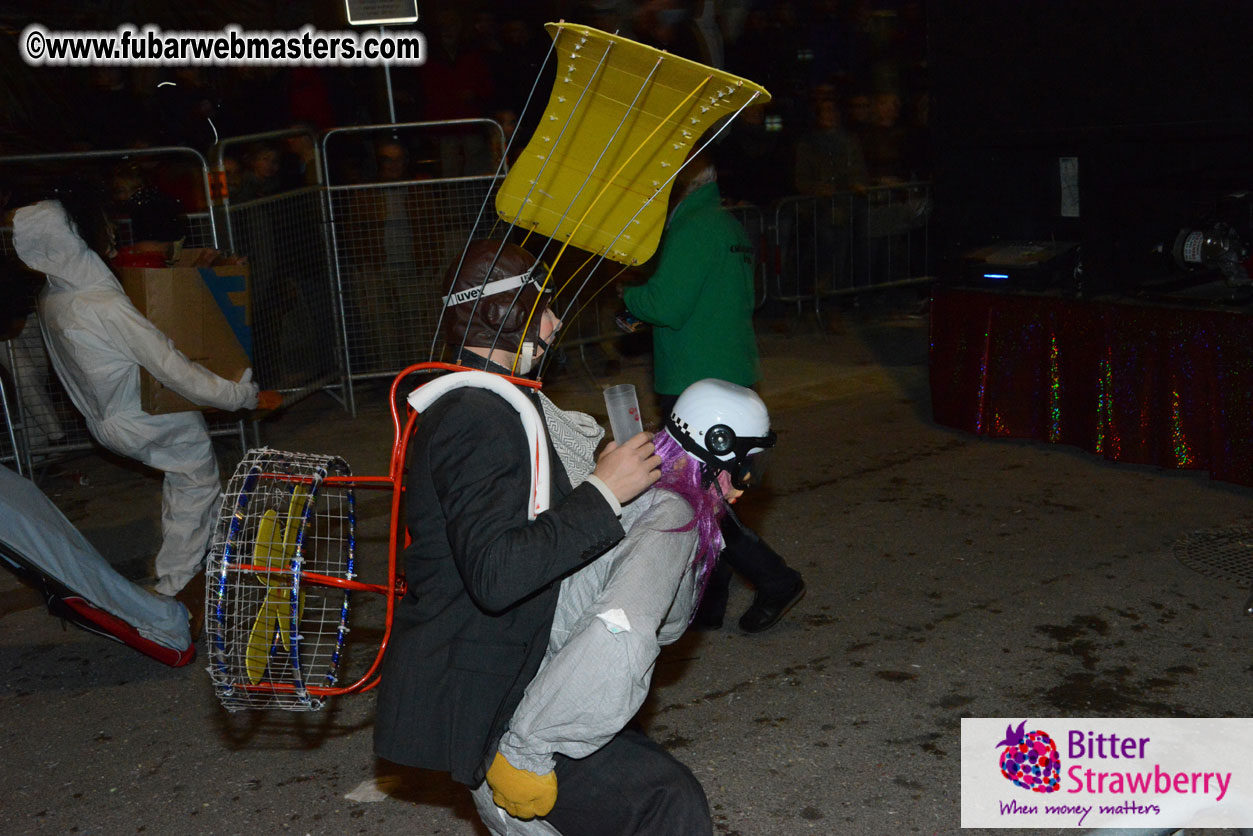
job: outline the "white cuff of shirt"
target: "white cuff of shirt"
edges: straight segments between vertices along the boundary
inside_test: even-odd
[[[622,512],[622,507],[613,493],[601,479],[592,474],[586,478],[586,482],[595,486],[600,492],[609,504],[615,515],[620,517]]]

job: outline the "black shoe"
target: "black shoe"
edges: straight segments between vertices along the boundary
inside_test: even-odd
[[[769,596],[758,593],[753,603],[740,619],[739,628],[746,633],[753,634],[762,632],[772,627],[804,596],[806,589],[803,579],[797,574],[794,584],[781,593]]]

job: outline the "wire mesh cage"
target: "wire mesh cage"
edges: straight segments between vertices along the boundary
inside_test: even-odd
[[[335,482],[350,475],[348,464],[338,457],[285,452],[262,447],[248,452],[237,468],[224,495],[208,561],[206,614],[211,680],[224,707],[232,711],[248,709],[318,710],[324,702],[317,692],[336,686],[343,656],[351,591],[335,584],[355,578],[355,497],[350,484]]]

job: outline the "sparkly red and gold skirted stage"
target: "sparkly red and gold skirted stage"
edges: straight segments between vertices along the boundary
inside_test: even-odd
[[[1073,445],[1113,461],[1208,471],[1213,479],[1253,486],[1253,316],[1235,311],[1151,305],[1140,302],[1067,299],[1056,295],[938,288],[931,307],[930,381],[935,422],[980,435],[1033,439]]]

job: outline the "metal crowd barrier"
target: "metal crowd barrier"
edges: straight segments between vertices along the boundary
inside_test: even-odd
[[[10,409],[9,389],[8,380],[0,376],[0,439],[0,464],[11,463],[20,476],[29,470],[29,463],[20,456],[15,427],[17,420],[14,410]]]
[[[281,391],[287,404],[316,391],[326,390],[347,406],[347,381],[340,351],[339,321],[328,236],[326,192],[316,136],[304,128],[225,138],[213,148],[212,155],[219,193],[215,208],[229,250],[248,257],[252,297],[254,361],[255,374],[263,388]],[[263,184],[247,183],[246,175],[234,176],[241,159],[266,151],[279,161],[279,142],[308,150],[309,158],[290,151],[288,158],[306,166],[298,172],[302,184],[285,183],[286,190],[272,194],[246,194],[252,184],[254,193],[268,191]]]
[[[728,207],[728,211],[741,223],[754,247],[754,271],[757,308],[766,302],[768,290],[768,268],[767,257],[770,245],[770,236],[765,214],[760,207],[750,204],[741,204]]]
[[[338,395],[354,415],[353,380],[387,378],[442,346],[436,330],[447,269],[469,240],[502,233],[492,200],[503,173],[481,155],[505,147],[501,126],[488,119],[335,128],[317,141],[308,131],[294,130],[227,138],[215,146],[212,173],[201,154],[185,147],[0,158],[0,162],[65,168],[174,154],[191,156],[198,171],[205,210],[187,214],[188,247],[224,247],[249,257],[252,280],[256,374],[263,387],[282,390],[289,400],[321,389]],[[766,210],[750,205],[730,207],[756,248],[756,300],[814,305],[815,312],[830,297],[932,280],[928,230],[932,202],[929,182],[917,182],[825,197],[790,196]],[[34,316],[23,335],[0,350],[12,387],[4,393],[4,427],[0,428],[0,459],[29,467],[35,459],[91,448],[91,436],[50,369]],[[250,148],[294,139],[311,145],[304,186],[241,201],[229,163]],[[568,313],[561,344],[570,349],[623,338],[615,319],[623,307],[614,293],[600,292],[609,271],[560,306]],[[379,141],[403,139],[408,148],[425,148],[442,176],[385,181],[354,164]],[[246,448],[245,423],[210,418],[212,435],[236,435]],[[122,221],[117,230],[119,243],[130,243],[129,223]],[[11,254],[10,230],[0,230],[0,250]]]
[[[344,147],[372,147],[372,141],[396,139],[410,146],[422,143],[439,155],[440,165],[462,170],[481,143],[469,141],[470,150],[449,163],[463,139],[481,135],[485,147],[505,142],[499,125],[490,120],[458,120],[335,128],[324,135],[322,158],[326,175],[334,275],[340,306],[342,345],[349,381],[392,376],[414,362],[425,359],[440,341],[436,332],[447,267],[459,256],[468,240],[504,233],[497,221],[492,199],[502,177],[496,174],[496,165],[479,160],[470,175],[388,181],[371,178],[368,182],[336,183],[334,176]]]
[[[922,181],[897,185],[876,187],[860,192],[844,192],[827,197],[790,195],[774,204],[772,272],[768,295],[776,301],[802,303],[811,302],[820,307],[822,298],[931,281],[931,262],[928,232],[932,206],[931,183]]]
[[[21,334],[14,340],[0,343],[0,363],[11,387],[5,394],[6,429],[0,435],[0,461],[12,460],[31,473],[34,465],[93,449],[95,444],[81,415],[74,407],[48,360],[37,316],[31,314]],[[18,178],[35,187],[66,175],[89,180],[89,173],[102,174],[102,168],[124,162],[146,166],[167,158],[187,158],[191,163],[181,168],[200,191],[196,201],[209,206],[209,174],[203,155],[193,149],[180,147],[152,148],[0,157],[0,166],[24,166]],[[217,247],[218,241],[217,224],[210,211],[188,213],[186,247]],[[206,417],[212,437],[238,437],[242,450],[248,447],[247,423],[230,416],[210,413]],[[6,259],[16,257],[12,247],[12,228],[0,227],[0,251]],[[129,221],[123,220],[116,224],[116,237],[119,247],[132,243]],[[12,169],[1,169],[6,176]]]

